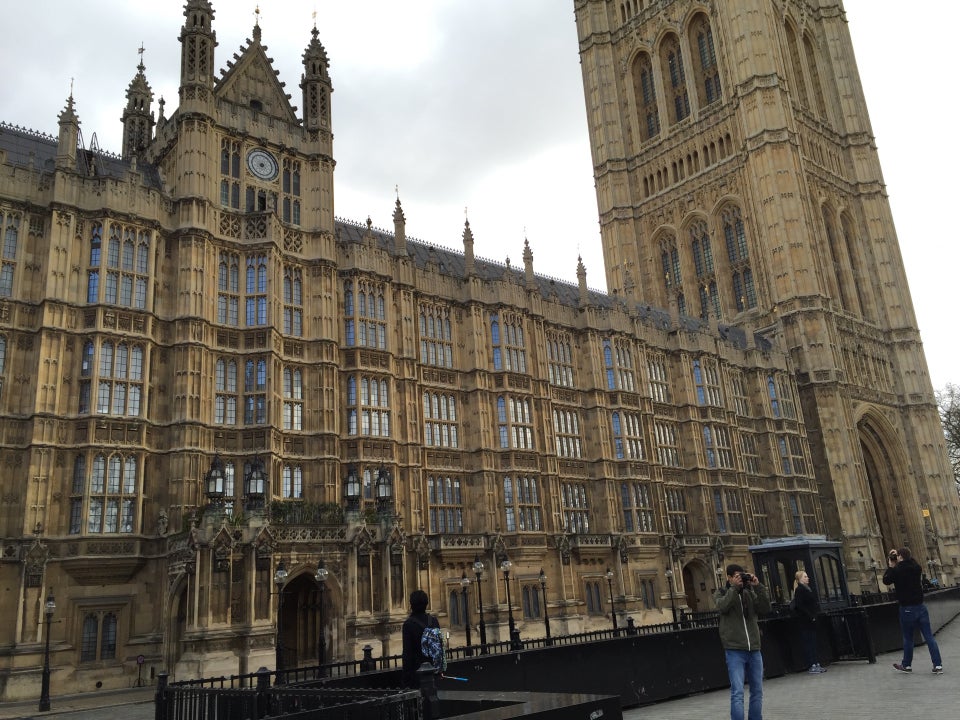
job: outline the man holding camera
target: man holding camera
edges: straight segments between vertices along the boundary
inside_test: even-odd
[[[913,558],[909,548],[902,547],[898,550],[891,550],[888,555],[888,568],[883,575],[883,584],[895,586],[895,592],[899,605],[899,615],[903,639],[903,662],[892,664],[895,670],[906,673],[911,673],[914,645],[914,631],[918,627],[930,653],[934,674],[943,674],[943,669],[940,651],[931,629],[928,611],[923,602],[922,573],[920,566]]]
[[[747,572],[739,564],[729,564],[726,569],[727,581],[725,587],[718,588],[714,597],[719,613],[719,628],[721,643],[724,649],[731,689],[731,720],[744,720],[744,687],[745,679],[750,688],[748,720],[762,720],[762,693],[763,663],[760,647],[760,633],[757,616],[770,612],[771,606],[768,591],[759,581],[757,577]]]

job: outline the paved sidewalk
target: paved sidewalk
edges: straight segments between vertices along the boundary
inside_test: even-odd
[[[895,672],[891,665],[901,659],[900,651],[879,655],[877,663],[872,665],[864,661],[848,661],[831,665],[828,672],[820,675],[796,674],[764,680],[764,715],[767,720],[803,720],[807,718],[840,718],[844,720],[872,720],[879,717],[903,720],[955,720],[960,714],[960,618],[956,618],[937,633],[945,670],[944,675],[932,675],[926,646],[915,647],[913,674]],[[37,701],[0,704],[0,720],[39,720],[44,717],[59,720],[104,720],[112,715],[123,720],[150,720],[154,718],[153,687],[65,696],[51,695],[51,712],[37,712]],[[729,717],[729,691],[725,689],[624,711],[624,720],[689,720],[720,719]]]
[[[903,674],[894,670],[891,664],[903,659],[900,651],[878,655],[876,665],[863,661],[844,661],[830,666],[828,672],[819,675],[793,674],[764,681],[764,720],[803,720],[809,718],[840,718],[844,720],[873,720],[877,718],[897,718],[901,720],[957,720],[960,712],[960,616],[946,625],[936,635],[944,662],[944,675],[934,675],[926,645],[914,647],[913,674]],[[686,720],[723,719],[729,717],[729,688],[624,711],[624,720]]]
[[[112,716],[118,720],[151,720],[155,717],[153,700],[155,691],[154,686],[122,690],[95,692],[64,696],[57,696],[53,687],[51,697],[51,710],[47,712],[38,712],[38,699],[30,702],[4,703],[0,704],[0,720],[25,720],[47,718],[54,720],[106,720]]]

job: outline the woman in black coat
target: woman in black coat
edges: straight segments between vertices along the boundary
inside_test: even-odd
[[[794,594],[791,606],[800,628],[801,641],[803,645],[805,662],[808,667],[808,672],[812,674],[819,674],[827,671],[817,661],[816,641],[817,639],[816,624],[818,612],[818,603],[813,591],[809,586],[810,579],[805,571],[801,570],[795,574]]]

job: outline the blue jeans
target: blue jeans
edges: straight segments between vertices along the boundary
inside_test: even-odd
[[[929,651],[933,666],[942,666],[942,661],[940,651],[931,629],[928,611],[925,605],[921,605],[900,606],[899,615],[903,638],[903,666],[908,667],[912,664],[914,645],[914,631],[918,626]]]
[[[731,706],[731,720],[744,720],[744,684],[745,678],[750,687],[749,709],[748,720],[762,720],[762,691],[763,663],[761,651],[725,650],[726,661],[731,688],[730,702]]]
[[[805,664],[808,669],[815,664],[817,664],[817,631],[816,624],[800,620],[800,630],[803,648]]]

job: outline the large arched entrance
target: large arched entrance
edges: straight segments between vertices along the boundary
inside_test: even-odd
[[[715,579],[706,564],[697,558],[688,562],[683,568],[682,573],[686,604],[690,612],[705,612],[713,609],[712,596]]]
[[[892,449],[898,447],[897,441],[891,433],[883,432],[870,416],[864,416],[857,426],[874,516],[878,525],[882,551],[892,547],[900,547],[908,542],[903,499],[896,470],[897,464],[894,460],[895,453]]]
[[[282,667],[288,668],[317,665],[329,659],[329,650],[326,646],[326,632],[321,642],[321,595],[319,585],[310,573],[302,573],[287,582],[283,589],[279,623],[282,654]],[[323,626],[329,625],[329,613],[323,612]],[[324,601],[324,612],[330,605]],[[326,648],[326,652],[321,652],[321,648]]]
[[[183,575],[180,581],[169,596],[169,604],[168,630],[164,650],[164,659],[166,667],[173,669],[175,677],[177,665],[183,655],[184,649],[184,641],[187,624],[187,591],[188,585]]]

